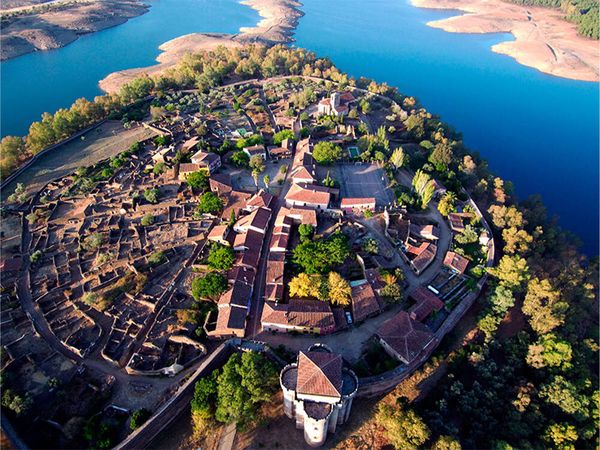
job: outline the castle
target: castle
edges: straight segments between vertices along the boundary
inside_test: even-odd
[[[341,355],[333,354],[329,348],[321,344],[315,344],[309,348],[307,352],[299,352],[297,362],[286,366],[280,374],[280,383],[283,391],[284,407],[285,414],[296,421],[296,428],[303,429],[306,442],[313,447],[321,446],[325,442],[328,432],[335,432],[337,426],[346,422],[349,418],[353,399],[356,395],[358,387],[358,379],[352,370],[344,367]]]

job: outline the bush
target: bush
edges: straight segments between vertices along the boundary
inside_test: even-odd
[[[155,219],[153,215],[149,213],[143,216],[140,222],[141,225],[144,226],[150,226],[154,224]]]
[[[160,193],[159,189],[155,188],[145,190],[143,195],[144,195],[145,200],[149,202],[150,203],[154,204],[158,203],[158,201],[160,197]]]
[[[152,416],[151,412],[144,408],[137,410],[132,414],[130,421],[130,429],[133,431],[138,428]]]
[[[158,252],[153,252],[148,258],[148,263],[150,267],[155,267],[167,261],[167,259],[165,253],[161,251],[156,251]]]

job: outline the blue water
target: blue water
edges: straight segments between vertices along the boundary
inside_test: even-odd
[[[98,86],[99,81],[112,72],[123,69],[153,65],[160,52],[158,48],[162,43],[185,34],[204,31],[228,33],[237,33],[242,26],[254,26],[260,19],[256,11],[233,0],[153,0],[148,2],[151,6],[148,13],[129,20],[125,24],[84,36],[63,48],[50,51],[28,54],[0,64],[1,84],[1,113],[0,130],[2,136],[26,134],[29,124],[38,119],[44,111],[54,112],[57,108],[70,106],[75,99],[82,97],[90,99],[102,93]]]
[[[510,58],[490,51],[491,45],[512,36],[451,34],[425,26],[428,21],[448,17],[452,13],[414,8],[404,0],[303,0],[305,16],[301,20],[296,34],[297,44],[331,58],[339,68],[356,76],[364,75],[397,86],[403,93],[418,97],[424,105],[463,133],[466,144],[489,160],[492,171],[513,182],[520,198],[532,193],[541,193],[551,214],[558,214],[561,225],[582,237],[587,254],[598,254],[598,167],[599,113],[597,84],[560,79],[520,65]],[[259,18],[256,12],[231,0],[153,0],[149,12],[117,27],[85,36],[61,49],[27,55],[1,64],[2,88],[0,127],[1,135],[25,134],[29,123],[38,119],[41,113],[70,105],[77,98],[83,96],[90,98],[100,93],[97,82],[113,71],[151,65],[159,53],[158,46],[167,40],[192,32],[237,32],[240,26],[253,26]]]
[[[511,34],[475,35],[447,33],[427,26],[427,22],[451,16],[452,12],[415,8],[405,0],[303,0],[305,16],[301,20],[295,36],[297,45],[315,51],[319,56],[329,56],[341,70],[356,76],[367,76],[397,87],[405,94],[415,96],[431,111],[463,133],[465,144],[488,160],[492,172],[514,183],[519,198],[536,193],[541,194],[551,215],[558,215],[560,224],[578,235],[584,242],[584,250],[589,254],[598,254],[599,178],[599,84],[568,80],[546,75],[518,64],[511,58],[491,52],[490,46],[503,40],[512,39]]]

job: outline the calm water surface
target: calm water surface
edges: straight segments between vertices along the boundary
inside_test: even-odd
[[[152,6],[146,14],[132,19],[122,25],[84,36],[65,47],[50,51],[29,54],[1,63],[1,136],[26,134],[29,124],[38,119],[44,111],[52,112],[59,108],[70,106],[75,99],[82,97],[90,99],[102,93],[97,82],[114,71],[152,65],[160,52],[158,48],[162,43],[185,34],[204,31],[228,33],[237,33],[242,26],[254,26],[260,19],[256,11],[233,0],[153,0],[148,2]]]
[[[587,253],[598,254],[598,119],[598,84],[556,78],[519,65],[513,59],[490,52],[490,46],[511,36],[453,34],[427,27],[426,22],[452,15],[446,12],[414,8],[404,0],[303,0],[305,14],[296,33],[297,45],[330,57],[339,68],[356,76],[365,75],[398,87],[403,93],[418,97],[424,105],[463,133],[466,144],[489,160],[492,171],[515,183],[519,197],[541,192],[551,213],[559,215],[561,224],[582,237]],[[154,0],[149,12],[120,26],[85,36],[62,49],[26,55],[2,64],[1,135],[25,133],[30,122],[37,120],[42,112],[68,106],[79,96],[92,97],[101,93],[96,83],[112,71],[154,64],[160,43],[190,32],[237,32],[240,26],[253,26],[259,18],[256,12],[231,0]]]
[[[512,35],[482,35],[452,34],[426,26],[426,22],[454,15],[448,11],[428,10],[413,7],[405,0],[303,0],[305,15],[301,20],[296,34],[297,45],[331,58],[340,69],[356,76],[364,75],[397,87],[404,93],[418,97],[425,106],[463,133],[465,143],[487,159],[493,172],[514,183],[519,197],[540,192],[551,214],[559,215],[560,224],[579,235],[584,240],[584,250],[590,254],[598,254],[599,175],[599,123],[598,84],[555,78],[518,64],[511,58],[491,52],[490,47],[501,40],[512,39]]]

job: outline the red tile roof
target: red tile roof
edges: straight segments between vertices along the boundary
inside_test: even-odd
[[[269,284],[283,284],[284,271],[285,267],[285,263],[282,261],[276,261],[268,260],[267,262],[265,282]]]
[[[343,380],[342,377],[342,368],[343,362],[341,356],[326,352],[310,351],[312,352],[300,352],[298,356],[298,365],[296,391],[298,394],[323,396],[332,397],[341,397]]]
[[[437,295],[424,286],[420,286],[412,292],[409,296],[417,303],[410,308],[409,313],[414,320],[422,321],[433,311],[439,311],[444,305]]]
[[[410,318],[408,312],[402,311],[400,313],[383,323],[377,331],[377,335],[391,348],[396,352],[405,363],[410,363],[420,354],[433,339],[433,335],[430,329],[426,326]]]
[[[256,208],[262,207],[269,208],[271,203],[274,197],[272,194],[266,193],[262,188],[258,193],[254,194],[247,202],[246,206]]]
[[[444,265],[453,269],[460,273],[464,273],[470,261],[463,256],[451,251],[448,251],[445,256],[444,261]]]
[[[228,307],[219,308],[215,330],[208,334],[219,336],[219,335],[226,336],[233,334],[244,336],[245,323],[248,311],[247,308],[226,306]]]
[[[288,304],[283,304],[275,305],[269,302],[265,302],[264,306],[262,321],[268,323],[287,325],[306,328],[318,328],[332,331],[335,327],[335,323],[332,311],[328,303],[316,300],[309,300],[291,299]]]
[[[248,215],[242,217],[238,220],[234,226],[235,229],[249,229],[250,227],[266,231],[270,220],[271,214],[271,209],[261,207],[255,210]]]
[[[301,202],[310,205],[328,205],[330,200],[330,193],[317,188],[311,185],[307,185],[293,184],[286,195],[286,201],[297,202]]]
[[[364,198],[343,198],[341,201],[341,208],[346,208],[365,207],[375,207],[376,203],[376,199],[372,197],[368,197]]]
[[[376,314],[380,312],[380,308],[374,291],[370,284],[367,282],[361,285],[352,287],[352,309],[354,320],[355,322],[359,322],[365,319],[372,314]]]
[[[218,302],[219,306],[223,306],[225,305],[241,307],[247,307],[249,303],[252,291],[252,287],[247,284],[239,282],[241,283],[234,283],[231,289],[228,290],[221,295]]]

